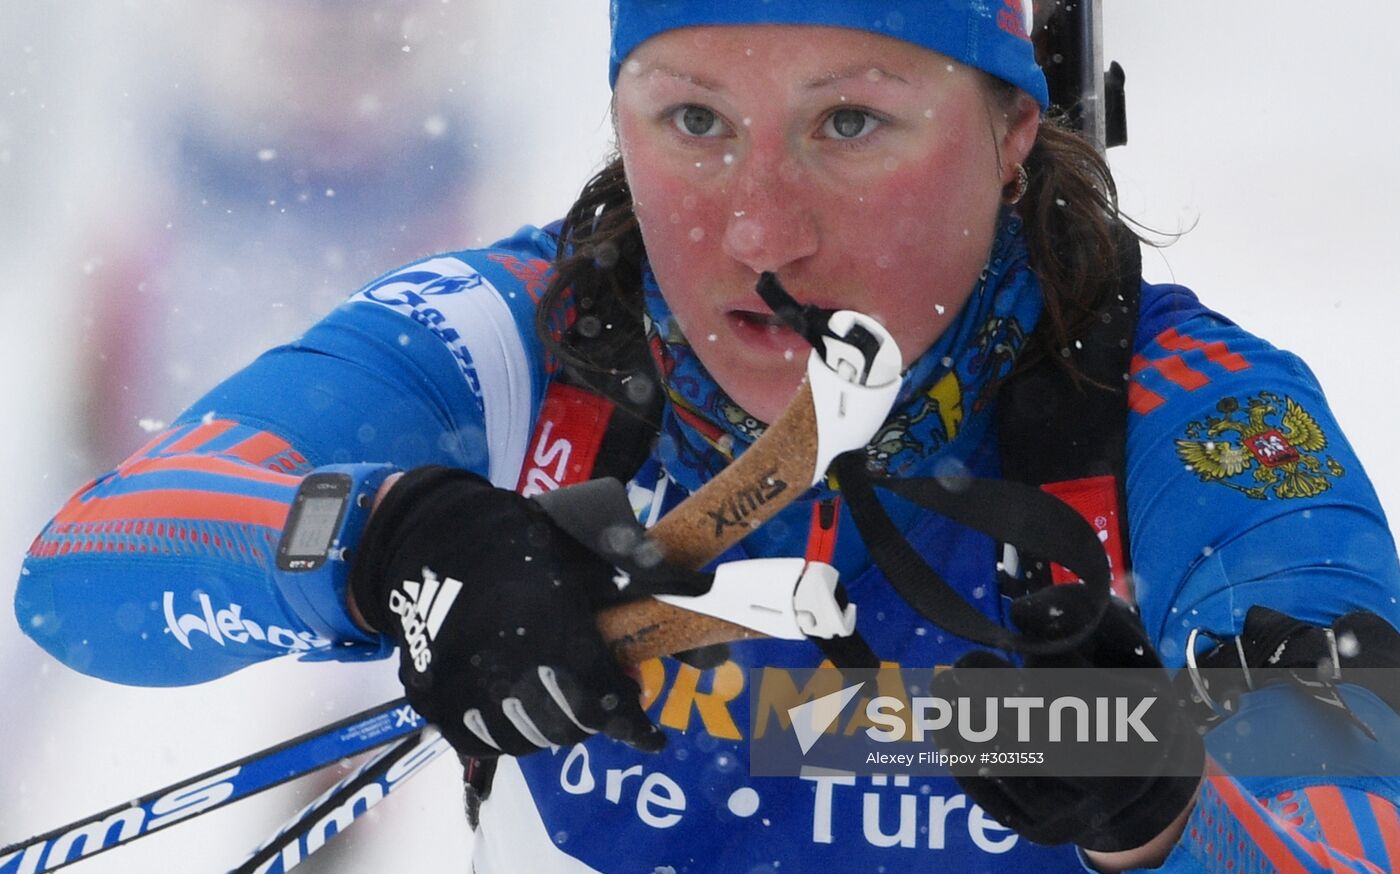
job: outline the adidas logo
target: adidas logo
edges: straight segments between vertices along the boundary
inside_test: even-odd
[[[425,566],[422,570],[423,582],[405,580],[402,584],[402,592],[397,589],[391,590],[389,597],[390,610],[400,617],[404,635],[404,644],[412,657],[415,669],[422,674],[431,662],[430,646],[462,588],[462,583],[450,577],[441,580]]]

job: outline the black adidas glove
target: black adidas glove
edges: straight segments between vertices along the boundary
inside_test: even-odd
[[[1053,845],[1072,843],[1089,850],[1113,852],[1141,847],[1165,829],[1190,803],[1204,768],[1204,747],[1200,733],[1172,690],[1172,683],[1136,614],[1124,602],[1112,599],[1095,634],[1077,649],[1056,656],[1026,656],[1025,668],[1156,668],[1161,678],[1144,689],[1139,681],[1143,672],[1134,672],[1123,692],[1129,696],[1156,695],[1162,704],[1159,718],[1149,726],[1162,743],[1155,771],[1142,776],[1084,777],[1052,775],[1050,762],[1031,777],[1022,769],[1014,775],[957,776],[963,790],[997,820],[1036,844]],[[1051,586],[1012,602],[1011,617],[1026,636],[1044,640],[1061,638],[1092,620],[1094,605],[1087,589],[1080,585]],[[958,668],[1016,668],[1000,657],[980,649],[964,656],[934,679],[934,694],[951,701],[961,696],[978,697],[978,690],[970,687]],[[950,751],[977,753],[988,749],[985,745],[969,746],[954,730],[935,732],[939,746]],[[1005,735],[1015,733],[1014,723],[1001,725]]]
[[[521,755],[554,745],[569,745],[600,732],[649,752],[663,748],[666,736],[648,720],[639,703],[639,686],[618,667],[595,626],[594,611],[622,600],[612,566],[561,531],[536,503],[463,470],[427,466],[407,473],[391,488],[369,521],[349,581],[354,600],[368,623],[400,643],[400,677],[409,701],[461,753],[472,756]]]

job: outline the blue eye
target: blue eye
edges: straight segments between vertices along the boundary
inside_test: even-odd
[[[869,135],[880,126],[883,122],[866,110],[851,108],[840,108],[830,113],[823,122],[821,132],[823,136],[836,140],[855,140]]]
[[[686,105],[675,109],[671,116],[672,123],[683,134],[694,137],[717,137],[727,133],[727,128],[719,117],[714,111],[698,105]]]

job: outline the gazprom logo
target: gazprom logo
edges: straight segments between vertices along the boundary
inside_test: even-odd
[[[425,261],[389,275],[366,286],[358,296],[387,306],[414,308],[423,306],[427,297],[455,294],[484,285],[484,278],[474,268],[457,258],[441,257]]]

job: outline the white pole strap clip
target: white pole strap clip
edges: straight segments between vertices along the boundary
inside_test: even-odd
[[[807,378],[812,390],[816,417],[817,453],[812,485],[821,483],[833,458],[844,452],[862,448],[879,432],[893,405],[899,390],[902,359],[896,342],[887,330],[873,318],[850,310],[840,310],[831,315],[824,341],[825,359],[816,348],[808,358]],[[857,325],[880,342],[871,360],[855,345],[844,340]]]
[[[741,625],[773,638],[799,640],[809,637],[829,638],[850,636],[855,630],[856,608],[854,604],[840,605],[835,595],[838,573],[831,565],[798,558],[761,558],[724,563],[716,566],[712,588],[701,596],[657,595],[657,599],[667,604]]]

